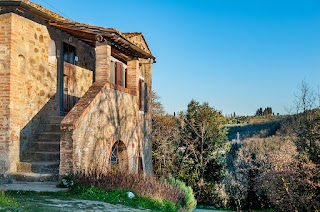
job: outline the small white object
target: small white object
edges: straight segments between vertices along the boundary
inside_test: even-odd
[[[128,199],[129,198],[131,199],[135,197],[135,195],[131,192],[127,192]]]
[[[75,56],[75,62],[78,62],[79,60],[78,56]]]

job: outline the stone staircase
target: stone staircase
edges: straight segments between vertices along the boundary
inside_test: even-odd
[[[42,124],[36,136],[35,140],[28,144],[26,155],[24,159],[17,165],[17,173],[10,173],[10,178],[19,181],[56,181],[58,180],[60,157],[60,124],[64,116],[52,116],[44,119]]]

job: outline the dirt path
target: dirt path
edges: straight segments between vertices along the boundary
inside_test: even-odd
[[[42,198],[40,199],[26,199],[28,203],[36,206],[38,210],[45,209],[47,210],[45,211],[60,211],[64,212],[79,211],[79,212],[84,211],[90,211],[101,212],[105,211],[120,212],[135,212],[148,211],[150,210],[136,209],[132,208],[121,205],[116,205],[105,203],[104,202],[87,200],[73,199],[66,200],[56,199],[48,198],[50,199]]]

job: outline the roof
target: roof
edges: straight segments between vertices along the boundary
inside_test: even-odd
[[[115,47],[121,51],[136,57],[148,59],[149,58],[155,60],[155,58],[152,54],[148,46],[142,33],[132,32],[134,33],[123,33],[114,28],[107,28],[96,26],[86,24],[73,21],[64,17],[45,8],[38,4],[33,3],[28,0],[0,0],[0,6],[14,6],[22,8],[27,10],[41,17],[47,21],[49,25],[60,29],[67,32],[72,35],[79,38],[84,41],[93,46],[95,46],[97,42],[108,42],[114,47]]]

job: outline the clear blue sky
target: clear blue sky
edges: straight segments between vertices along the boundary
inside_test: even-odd
[[[153,88],[161,97],[162,102],[169,113],[185,110],[189,101],[193,98],[201,102],[206,101],[224,114],[235,112],[244,115],[253,115],[257,108],[271,106],[275,112],[285,113],[284,107],[291,107],[298,83],[304,80],[316,89],[320,84],[320,0],[299,0],[192,0],[120,0],[113,1],[107,0],[93,0],[89,1],[81,0],[44,0],[74,20],[94,25],[116,28],[124,33],[134,31],[143,32],[153,53],[157,58],[157,62],[153,67]],[[49,9],[55,10],[40,0],[33,0]]]

